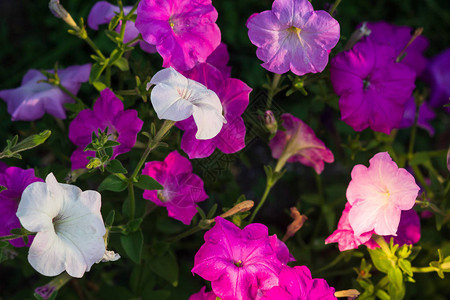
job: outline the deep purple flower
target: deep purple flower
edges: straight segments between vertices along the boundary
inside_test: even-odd
[[[200,291],[194,294],[189,297],[189,300],[216,300],[216,296],[213,291],[207,292],[205,292],[206,287],[205,286],[201,288]]]
[[[141,174],[150,176],[160,183],[165,188],[162,190],[148,190],[144,191],[143,197],[160,206],[166,207],[169,217],[179,220],[185,224],[189,225],[193,217],[197,212],[197,203],[205,200],[209,197],[205,192],[202,179],[198,176],[192,173],[192,166],[189,160],[181,155],[175,150],[168,155],[163,161],[157,161],[147,162]]]
[[[278,284],[278,275],[282,268],[290,259],[277,253],[281,248],[274,249],[273,245],[268,234],[268,228],[262,224],[252,224],[248,225],[242,230],[232,223],[220,217],[216,217],[216,223],[214,227],[204,234],[205,243],[201,247],[195,256],[193,272],[211,282],[212,289],[215,294],[222,299],[255,299],[258,290],[267,290]],[[284,257],[285,261],[280,261],[280,257]]]
[[[227,154],[234,153],[245,147],[245,139],[246,129],[243,120],[241,116],[248,105],[251,88],[239,79],[229,78],[225,78],[221,72],[209,63],[202,63],[185,73],[187,77],[204,85],[216,93],[220,100],[224,111],[224,117],[227,122],[223,126],[220,132],[213,139],[202,140],[194,138],[197,130],[193,117],[187,119],[176,123],[177,127],[185,131],[181,141],[181,147],[188,155],[190,159],[197,158],[202,158],[210,156],[216,148]]]
[[[427,102],[423,102],[419,109],[417,125],[422,128],[428,131],[429,135],[434,135],[434,129],[429,122],[434,119],[436,115],[432,109],[429,106]],[[411,97],[406,104],[404,113],[403,118],[398,128],[406,128],[410,127],[414,124],[416,112],[416,104],[414,98],[415,97]]]
[[[323,279],[312,279],[310,270],[305,266],[296,266],[292,268],[284,265],[279,276],[279,285],[271,288],[271,289],[263,293],[261,300],[277,300],[281,299],[288,300],[306,300],[313,299],[330,300],[337,299],[334,295],[335,289],[329,286],[327,282]]]
[[[430,92],[430,105],[437,108],[440,108],[444,105],[450,103],[450,48],[444,51],[431,59],[423,76],[424,80],[430,84],[431,91]],[[448,107],[444,109],[450,113],[450,108]]]
[[[287,113],[281,115],[281,117],[285,131],[279,130],[269,144],[274,158],[278,159],[283,155],[289,157],[286,162],[299,162],[307,166],[312,166],[318,175],[324,170],[324,162],[332,163],[334,161],[334,157],[332,153],[319,138],[318,139],[313,130],[305,123],[301,120]]]
[[[142,0],[139,4],[137,11],[136,27],[139,31],[146,42],[150,44],[155,45],[158,52],[163,58],[163,67],[167,67],[171,66],[180,71],[188,70],[195,66],[198,62],[205,62],[208,56],[219,46],[221,38],[220,30],[216,23],[218,13],[209,0],[188,1],[184,0]]]
[[[219,46],[209,55],[206,61],[206,63],[210,64],[219,70],[220,70],[224,77],[225,78],[229,78],[231,75],[231,68],[228,64],[229,60],[229,54],[227,49],[227,45],[225,43],[221,42]]]
[[[9,236],[11,229],[21,228],[20,222],[16,215],[19,202],[23,192],[27,186],[34,182],[43,182],[42,178],[35,177],[34,169],[26,169],[26,170],[16,167],[10,167],[0,162],[0,185],[5,186],[7,189],[0,192],[0,215],[1,219],[0,226],[0,236]],[[31,236],[27,245],[25,245],[22,238],[15,239],[9,241],[13,246],[18,247],[29,246],[33,240]]]
[[[248,34],[251,42],[258,47],[256,53],[257,57],[264,62],[262,66],[269,71],[280,74],[286,73],[290,70],[297,75],[302,75],[308,73],[315,73],[323,71],[328,62],[329,51],[337,44],[340,36],[340,30],[339,23],[329,15],[329,13],[321,10],[315,12],[309,0],[274,0],[271,11],[264,11],[258,14],[254,14],[247,20]]]
[[[137,116],[137,111],[132,109],[124,110],[123,102],[115,96],[111,90],[106,89],[100,92],[100,96],[96,101],[92,110],[88,109],[82,110],[72,122],[69,126],[69,138],[78,148],[73,153],[71,157],[72,165],[72,170],[81,168],[85,168],[89,161],[88,156],[95,157],[95,151],[83,151],[86,146],[91,142],[93,132],[97,133],[99,129],[103,131],[108,127],[108,132],[120,145],[114,147],[112,159],[119,155],[130,151],[136,142],[137,133],[141,130],[143,123]]]
[[[30,69],[23,78],[21,86],[16,89],[0,90],[0,97],[6,101],[8,108],[8,112],[11,116],[13,121],[32,121],[41,118],[46,112],[57,118],[66,119],[66,114],[64,104],[75,102],[72,98],[65,93],[58,87],[54,85],[39,81],[47,79],[41,72],[35,69]],[[81,83],[88,81],[91,67],[91,63],[79,66],[72,66],[65,69],[59,69],[58,74],[61,85],[72,93],[76,95],[81,87]],[[54,70],[46,70],[50,73],[54,73]]]
[[[335,91],[340,97],[339,103],[342,120],[358,132],[368,127],[375,131],[382,132],[389,134],[392,129],[398,128],[403,116],[406,103],[410,98],[415,85],[415,72],[404,64],[395,62],[395,49],[390,46],[376,44],[369,39],[363,39],[350,50],[340,53],[330,61],[330,67],[331,81]]]

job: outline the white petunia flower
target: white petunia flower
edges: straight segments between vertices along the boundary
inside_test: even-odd
[[[197,132],[195,137],[198,139],[211,139],[217,135],[226,121],[222,114],[223,109],[220,100],[215,92],[207,88],[203,85],[195,81],[185,77],[171,67],[161,70],[155,74],[147,85],[147,89],[155,84],[151,94],[151,101],[159,119],[165,119],[175,121],[181,121],[186,119],[192,115],[197,126]]]
[[[74,185],[59,184],[51,172],[47,177],[45,182],[36,182],[29,185],[24,191],[18,208],[17,215],[23,227],[31,232],[37,232],[29,251],[28,260],[34,269],[46,276],[56,276],[65,270],[72,277],[81,278],[85,272],[89,271],[91,266],[102,258],[106,251],[103,238],[106,232],[100,211],[101,203],[101,197],[98,192],[89,190],[84,192]]]

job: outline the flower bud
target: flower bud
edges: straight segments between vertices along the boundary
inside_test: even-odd
[[[271,135],[275,135],[276,132],[278,127],[277,122],[274,115],[272,111],[268,110],[267,110],[264,115],[264,123],[266,128],[270,133]]]

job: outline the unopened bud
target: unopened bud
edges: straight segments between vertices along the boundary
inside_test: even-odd
[[[271,135],[275,135],[275,134],[277,131],[278,127],[277,122],[274,115],[272,111],[268,110],[267,110],[264,115],[264,123],[266,128],[270,133]]]
[[[291,218],[295,219],[294,220],[290,225],[288,225],[287,230],[283,238],[282,239],[283,242],[285,242],[297,232],[303,225],[307,219],[308,219],[306,215],[301,215],[299,211],[298,211],[296,207],[291,207],[290,212],[291,210]]]
[[[38,134],[35,134],[26,138],[20,142],[18,143],[10,149],[13,152],[19,152],[27,150],[38,146],[45,142],[50,136],[51,135],[51,131],[49,130],[45,130]]]
[[[371,30],[365,25],[368,23],[364,22],[361,27],[354,31],[348,41],[344,47],[344,51],[347,50],[351,49],[359,40],[365,36],[369,36],[371,34]]]
[[[50,0],[49,4],[49,8],[52,13],[55,17],[63,19],[67,24],[78,31],[80,29],[71,16],[59,2],[59,0]]]
[[[348,290],[336,291],[334,294],[335,297],[339,298],[343,297],[354,298],[358,297],[360,294],[358,290],[354,289],[350,289]]]
[[[35,289],[35,293],[40,296],[44,299],[50,299],[53,293],[57,291],[67,283],[71,278],[66,272],[64,272],[52,280],[47,284],[43,286],[39,287]]]

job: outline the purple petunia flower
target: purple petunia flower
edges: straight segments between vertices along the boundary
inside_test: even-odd
[[[279,159],[282,155],[286,156],[287,162],[299,162],[307,166],[312,166],[318,175],[324,170],[324,162],[332,163],[334,161],[334,157],[332,153],[325,145],[315,134],[309,126],[301,120],[287,113],[281,115],[281,117],[285,131],[279,130],[269,144],[274,158]]]
[[[158,52],[163,58],[163,67],[167,67],[171,66],[180,71],[188,70],[195,66],[198,62],[205,62],[208,56],[219,46],[221,38],[220,30],[216,23],[218,13],[209,0],[188,1],[184,0],[142,0],[137,9],[136,27],[139,31],[146,42],[152,45],[155,45]]]
[[[9,167],[1,162],[0,163],[0,185],[6,187],[7,189],[0,192],[0,214],[1,218],[0,227],[0,236],[7,236],[11,234],[10,231],[16,228],[21,228],[20,222],[16,215],[17,209],[23,192],[27,186],[34,182],[43,182],[42,178],[35,177],[34,169],[26,169],[26,170],[16,167]],[[27,245],[26,246],[22,238],[15,239],[9,241],[13,246],[18,247],[30,246],[33,239],[31,236]]]
[[[206,287],[205,286],[201,288],[200,291],[194,294],[189,297],[189,300],[215,300],[217,299],[215,294],[211,291],[209,292],[205,292]]]
[[[310,270],[305,266],[296,266],[292,268],[284,265],[279,275],[279,285],[271,288],[271,289],[263,293],[261,300],[276,300],[280,299],[289,300],[304,300],[313,299],[330,300],[337,299],[334,295],[335,289],[329,286],[327,282],[323,279],[312,279]]]
[[[450,104],[450,48],[431,59],[424,74],[423,78],[426,82],[430,84],[431,91],[430,92],[430,105],[437,108],[441,108],[444,104]],[[450,113],[450,108],[446,106],[445,110]]]
[[[97,133],[99,129],[103,131],[108,127],[108,132],[120,145],[114,147],[112,159],[119,155],[130,151],[135,144],[137,135],[143,126],[143,121],[138,118],[137,111],[132,109],[124,110],[124,106],[122,101],[116,97],[112,91],[108,89],[104,89],[95,103],[92,110],[88,109],[82,110],[72,122],[69,126],[69,139],[78,147],[71,156],[72,170],[76,169],[85,168],[89,161],[88,156],[95,157],[95,151],[83,151],[86,146],[91,142],[93,132]]]
[[[66,119],[66,114],[64,104],[75,102],[72,98],[65,93],[57,86],[43,82],[38,82],[47,79],[41,72],[35,69],[30,69],[23,78],[21,86],[16,89],[0,90],[0,98],[4,99],[8,107],[8,112],[11,116],[13,121],[31,121],[39,119],[47,112],[57,118]],[[82,83],[88,81],[91,67],[91,64],[77,66],[72,66],[65,69],[59,69],[58,74],[61,85],[73,94],[77,95]],[[50,73],[54,73],[54,70],[46,70]]]
[[[175,150],[168,155],[164,161],[157,161],[147,162],[141,174],[150,176],[160,183],[165,188],[162,190],[148,190],[144,191],[143,197],[159,206],[166,207],[169,216],[182,222],[187,225],[189,225],[193,217],[197,212],[196,203],[206,200],[208,196],[205,192],[202,179],[198,176],[192,173],[192,166],[189,160],[181,155]]]
[[[215,217],[216,225],[205,234],[204,238],[205,242],[195,256],[194,267],[192,271],[207,280],[211,281],[212,291],[222,299],[255,299],[259,290],[267,290],[278,284],[278,276],[282,268],[293,257],[285,255],[279,255],[279,251],[286,251],[285,247],[273,247],[274,243],[268,235],[268,228],[262,224],[250,224],[242,230],[232,223],[220,217]]]
[[[207,63],[213,66],[219,70],[223,74],[224,78],[229,78],[231,75],[231,68],[228,64],[230,57],[227,49],[227,45],[225,43],[221,42],[219,46],[209,55],[206,61],[206,63]]]
[[[188,155],[190,159],[197,158],[202,158],[210,156],[216,148],[228,154],[237,152],[245,147],[245,139],[246,129],[241,115],[245,110],[249,102],[249,95],[252,89],[239,79],[229,78],[225,78],[221,72],[209,63],[200,63],[191,70],[185,73],[187,77],[204,85],[209,89],[215,92],[219,98],[224,111],[224,117],[227,121],[216,136],[210,139],[202,140],[195,137],[197,130],[193,117],[187,119],[176,123],[177,127],[185,131],[181,141],[181,147]]]
[[[335,91],[340,97],[339,104],[342,120],[357,131],[361,131],[368,127],[375,131],[389,134],[392,129],[398,128],[402,119],[406,103],[410,98],[415,85],[415,72],[404,64],[395,62],[396,53],[394,47],[376,44],[369,39],[363,39],[350,50],[340,53],[330,61],[330,67],[331,81]]]
[[[434,135],[434,129],[429,122],[434,119],[436,115],[432,109],[429,106],[427,102],[423,102],[419,109],[417,124],[420,127],[428,131],[429,135]],[[414,124],[416,112],[416,104],[414,98],[415,97],[411,97],[406,104],[404,114],[401,122],[398,128],[406,128],[410,127]]]
[[[340,30],[339,23],[325,11],[315,11],[308,0],[275,0],[272,6],[272,10],[254,14],[247,20],[248,35],[252,43],[258,47],[256,53],[257,57],[263,61],[263,67],[272,72],[280,74],[286,73],[290,70],[297,75],[303,75],[307,73],[315,73],[323,71],[327,64],[329,52],[338,42],[340,35]]]

